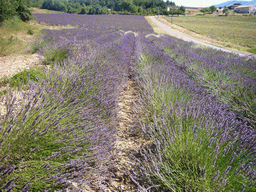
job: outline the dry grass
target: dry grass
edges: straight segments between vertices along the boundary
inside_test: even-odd
[[[200,10],[198,9],[190,9],[186,8],[186,12],[185,13],[189,15],[192,15],[201,14]]]
[[[42,9],[34,7],[30,7],[29,10],[33,13],[43,13],[41,14],[50,13],[56,13],[59,11],[51,11],[46,9]]]

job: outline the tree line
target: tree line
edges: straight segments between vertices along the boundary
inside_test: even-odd
[[[37,7],[45,9],[60,11],[69,13],[84,14],[128,14],[147,15],[151,15],[160,14],[167,15],[172,13],[166,9],[168,5],[175,6],[174,2],[167,0],[166,2],[162,0],[25,0],[27,6],[32,7]],[[182,7],[183,8],[174,8],[174,14],[184,14],[186,8]]]
[[[159,14],[164,15],[175,14],[179,15],[185,13],[185,7],[182,6],[176,9],[175,3],[171,1],[167,0],[166,2],[163,0],[0,0],[0,23],[14,16],[18,16],[24,21],[31,19],[31,13],[28,7],[36,7],[46,9],[78,14],[125,14],[148,15],[154,15]],[[171,8],[170,11],[167,11],[167,6],[172,6],[172,10]]]

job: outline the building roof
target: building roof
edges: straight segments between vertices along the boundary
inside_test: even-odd
[[[249,5],[242,5],[235,8],[235,9],[240,8],[245,8],[254,6],[256,6],[251,4]]]

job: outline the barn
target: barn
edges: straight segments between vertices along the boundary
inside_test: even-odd
[[[237,13],[251,13],[255,14],[256,9],[256,5],[242,5],[237,7],[233,10]]]

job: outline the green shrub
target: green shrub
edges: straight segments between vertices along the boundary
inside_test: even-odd
[[[22,21],[27,21],[31,19],[31,15],[32,15],[30,11],[24,4],[20,4],[16,10]]]
[[[28,29],[27,33],[30,35],[33,35],[34,34],[33,30],[29,29]]]
[[[0,0],[0,23],[16,15],[17,15],[24,21],[30,20],[31,16],[32,15],[30,11],[26,6],[22,0]]]

